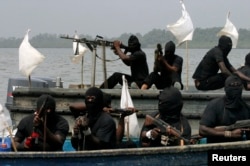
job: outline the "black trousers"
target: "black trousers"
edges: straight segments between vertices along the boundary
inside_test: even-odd
[[[198,80],[199,84],[198,82],[199,85],[198,86],[196,81],[196,88],[199,90],[216,90],[224,87],[225,85],[225,81],[228,76],[228,75],[221,73],[219,73],[215,75],[206,79],[202,80]]]
[[[107,84],[107,88],[110,89],[114,88],[116,84],[117,86],[118,82],[121,86],[123,82],[122,78],[122,75],[124,75],[128,83],[128,85],[129,87],[132,82],[136,82],[137,86],[140,88],[142,84],[142,81],[135,81],[135,79],[129,75],[123,73],[115,72],[116,73],[112,73],[114,74],[112,75],[104,82],[100,85],[101,90],[102,89],[106,88],[104,87],[106,82]]]

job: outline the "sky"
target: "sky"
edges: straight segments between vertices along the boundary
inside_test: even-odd
[[[84,34],[94,36],[98,35],[111,38],[112,37],[118,37],[124,33],[139,33],[143,35],[148,32],[154,29],[164,29],[167,31],[166,25],[175,23],[181,16],[181,6],[179,0],[2,0],[0,4],[0,37],[23,37],[28,29],[31,29],[30,36],[47,33],[52,34],[67,34],[73,36],[75,31],[79,34]],[[250,11],[249,13],[250,0],[184,0],[185,7],[191,18],[195,28],[203,28],[222,27],[225,25],[227,14],[230,10],[230,19],[237,29],[241,28],[248,29],[250,28]]]

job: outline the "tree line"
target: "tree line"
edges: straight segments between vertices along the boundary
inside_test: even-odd
[[[218,44],[218,38],[216,35],[221,29],[223,27],[216,27],[212,28],[208,28],[204,29],[200,28],[196,28],[194,32],[192,41],[188,41],[188,47],[192,49],[205,48],[205,49],[210,48]],[[72,48],[72,40],[69,40],[60,38],[61,34],[54,34],[45,33],[34,36],[30,39],[30,43],[36,48]],[[170,31],[159,29],[154,29],[143,35],[139,33],[134,33],[139,39],[143,48],[155,48],[157,43],[159,43],[163,45],[167,42],[171,40],[176,43],[177,43],[176,39]],[[239,37],[237,48],[242,49],[246,49],[250,48],[250,30],[246,29],[238,29]],[[0,48],[18,48],[22,42],[23,38],[9,37],[11,38],[0,38]],[[120,40],[126,45],[129,37],[132,33],[123,33],[118,37],[108,38],[104,38],[104,40],[112,41],[116,40]],[[80,38],[85,38],[89,40],[93,40],[96,38],[89,35],[79,34]],[[180,48],[186,48],[185,44],[181,44]]]

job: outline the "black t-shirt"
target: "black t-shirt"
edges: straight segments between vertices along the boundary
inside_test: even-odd
[[[237,70],[241,72],[244,74],[249,77],[250,77],[250,66],[246,65],[242,67]],[[244,80],[242,80],[245,88],[247,87],[247,83],[250,83]]]
[[[203,80],[208,78],[217,74],[219,70],[219,66],[218,64],[219,62],[223,62],[229,71],[232,66],[229,61],[227,57],[223,56],[223,53],[220,48],[216,46],[217,47],[215,47],[208,51],[206,55],[204,56],[202,60],[199,64],[194,73],[192,78],[195,79],[199,80]]]
[[[130,55],[130,57],[132,60],[130,62],[131,71],[131,75],[134,80],[134,81],[138,82],[136,81],[142,81],[148,76],[149,72],[147,61],[146,54],[141,50],[139,50]]]
[[[47,128],[54,134],[59,134],[63,139],[65,141],[67,135],[69,130],[69,125],[66,119],[56,114],[53,120],[54,121],[48,122],[47,120]],[[17,127],[17,132],[14,137],[18,137],[21,141],[19,142],[22,143],[25,139],[26,138],[30,136],[34,130],[33,123],[34,115],[30,115],[25,117],[20,121],[20,122]],[[34,145],[28,150],[35,151],[43,151],[43,130],[41,130],[41,127],[37,127],[35,130],[38,134],[39,132],[39,140],[38,145]],[[63,144],[61,147],[57,147],[52,144],[54,143],[50,143],[48,139],[47,139],[46,149],[44,150],[49,151],[61,151]]]
[[[239,108],[233,110],[225,109],[224,100],[226,99],[223,97],[221,98],[217,98],[210,101],[206,107],[200,121],[200,125],[205,125],[205,126],[213,128],[217,126],[227,126],[233,124],[238,120],[243,120],[250,119],[250,111],[248,107],[245,103]],[[223,142],[240,140],[242,139],[230,139],[222,137],[221,138],[215,137],[208,138],[210,137],[207,138],[207,142],[211,143],[212,142]]]

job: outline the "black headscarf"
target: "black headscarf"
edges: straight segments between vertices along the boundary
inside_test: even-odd
[[[224,89],[226,94],[225,101],[225,108],[230,109],[237,109],[241,107],[242,99],[242,95],[243,85],[241,79],[236,75],[232,75],[228,77],[225,82],[225,85]]]
[[[170,123],[178,121],[180,118],[181,112],[183,105],[182,96],[180,92],[177,88],[173,87],[168,87],[170,88],[166,88],[160,93],[159,98],[159,100],[158,107],[161,118],[162,119],[167,122]]]
[[[224,36],[224,35],[220,37],[219,40],[218,47],[221,48],[222,52],[223,50],[223,55],[226,57],[228,55],[232,48],[232,41],[230,37],[226,36]]]
[[[128,40],[128,51],[132,53],[138,50],[140,50],[141,45],[138,38],[136,36],[132,35],[131,35]]]

